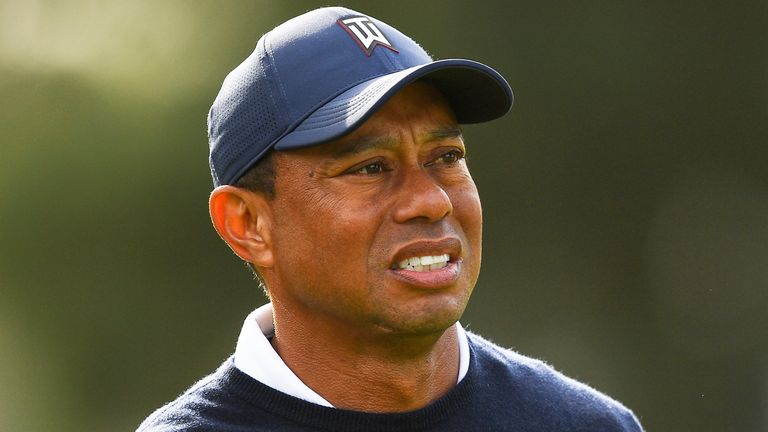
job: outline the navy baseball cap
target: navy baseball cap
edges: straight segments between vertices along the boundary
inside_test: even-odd
[[[466,59],[433,60],[416,42],[384,22],[347,8],[329,7],[311,11],[285,22],[260,38],[253,53],[227,76],[208,114],[209,160],[214,186],[233,184],[255,163],[271,149],[284,150],[316,145],[342,136],[359,126],[393,95],[408,84],[420,79],[433,84],[444,94],[460,124],[479,123],[502,117],[513,104],[513,93],[505,79],[489,66]]]

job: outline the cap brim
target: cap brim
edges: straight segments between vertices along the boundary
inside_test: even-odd
[[[283,150],[314,145],[341,137],[358,127],[390,98],[402,88],[419,79],[427,81],[434,85],[442,92],[453,109],[459,124],[479,123],[492,120],[502,116],[511,108],[514,98],[510,86],[500,74],[488,66],[474,61],[462,59],[447,59],[413,67],[366,81],[350,88],[323,105],[298,124],[294,129],[279,139],[275,144],[274,149]]]

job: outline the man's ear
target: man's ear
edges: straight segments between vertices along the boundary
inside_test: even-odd
[[[212,222],[219,235],[240,258],[259,267],[273,267],[273,258],[271,238],[271,208],[268,200],[261,194],[232,186],[226,185],[217,187],[212,191],[209,201],[209,209]]]

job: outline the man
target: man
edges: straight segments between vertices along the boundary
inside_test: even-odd
[[[346,8],[324,8],[307,13],[277,27],[259,40],[255,52],[228,76],[209,113],[210,164],[215,186],[210,198],[211,221],[222,238],[258,274],[272,302],[247,317],[234,356],[208,377],[145,420],[139,431],[337,431],[424,430],[447,431],[641,431],[633,414],[614,400],[563,376],[542,363],[501,348],[463,330],[458,323],[478,277],[481,254],[481,209],[477,190],[463,158],[467,150],[458,124],[487,121],[504,115],[512,105],[512,93],[506,81],[492,68],[469,60],[432,60],[415,42],[383,22]]]

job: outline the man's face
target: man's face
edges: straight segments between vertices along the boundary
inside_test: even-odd
[[[275,266],[267,271],[270,294],[277,307],[283,307],[297,318],[364,331],[411,333],[430,333],[444,330],[460,318],[475,284],[480,269],[482,216],[478,193],[464,160],[465,147],[452,111],[438,91],[425,83],[415,83],[400,91],[358,129],[343,138],[318,146],[276,154],[276,195],[272,204],[272,237]]]

